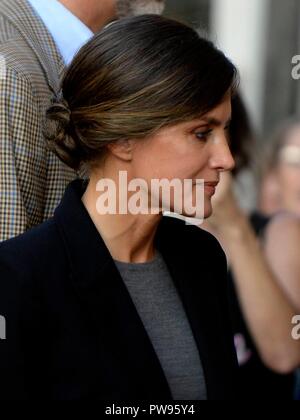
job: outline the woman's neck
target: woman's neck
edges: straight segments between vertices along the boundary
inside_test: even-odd
[[[87,26],[95,33],[97,32],[113,19],[116,18],[116,6],[114,0],[106,0],[102,1],[96,0],[59,0],[62,4],[83,22]]]
[[[125,214],[103,214],[99,213],[96,205],[101,193],[97,192],[96,185],[97,183],[95,179],[91,179],[83,196],[82,201],[88,212],[93,222],[105,243],[113,258],[119,261],[137,263],[147,262],[153,259],[155,252],[154,241],[157,228],[161,219],[162,215],[141,214],[135,215],[129,213]]]

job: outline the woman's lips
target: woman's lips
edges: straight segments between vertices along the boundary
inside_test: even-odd
[[[204,181],[204,191],[207,195],[212,196],[215,194],[217,185],[218,185],[219,181],[213,181],[209,182]],[[196,181],[192,184],[196,185],[197,183]]]
[[[205,193],[208,195],[213,196],[215,194],[216,188],[212,186],[209,186],[205,185],[204,188]]]
[[[204,185],[204,190],[207,195],[212,196],[215,194],[217,185],[218,185],[218,182],[205,182]]]

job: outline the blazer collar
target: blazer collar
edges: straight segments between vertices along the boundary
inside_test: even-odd
[[[153,399],[160,398],[171,399],[171,393],[162,369],[153,347],[128,291],[106,246],[89,216],[80,198],[86,187],[86,183],[76,179],[70,184],[60,205],[57,209],[54,217],[64,242],[70,265],[70,275],[85,308],[91,316],[101,335],[104,331],[110,342],[126,378],[131,377],[135,395],[148,396]],[[222,381],[222,361],[219,355],[221,351],[219,337],[215,332],[222,328],[222,321],[219,315],[220,308],[216,293],[208,285],[214,283],[212,277],[215,272],[210,269],[211,263],[205,256],[205,242],[203,242],[203,248],[191,253],[191,249],[185,241],[189,241],[192,248],[194,228],[188,227],[182,221],[164,216],[156,232],[156,245],[164,258],[187,313],[203,365],[209,399],[222,399],[225,385]],[[200,229],[198,247],[202,247]],[[200,253],[204,254],[204,260],[199,260]],[[197,265],[199,272],[195,273],[195,265]],[[134,343],[129,348],[125,345],[129,343]]]
[[[35,12],[31,5],[25,0],[1,0],[1,14],[7,18],[14,27],[20,32],[35,54],[43,69],[50,88],[52,89],[53,93],[58,93],[60,86],[60,81],[65,70],[65,65],[52,37],[44,24],[40,18]]]
[[[60,205],[57,209],[54,216],[64,241],[71,269],[70,274],[84,308],[88,313],[95,327],[99,332],[99,342],[104,335],[105,341],[110,343],[110,350],[115,355],[114,360],[119,362],[119,370],[118,377],[125,382],[122,388],[126,392],[130,392],[128,388],[128,381],[130,381],[131,394],[141,399],[146,395],[151,399],[164,398],[168,400],[172,399],[168,384],[158,359],[127,289],[104,242],[98,232],[81,201],[81,197],[86,187],[86,183],[76,180],[70,184]],[[128,343],[133,343],[129,348]]]

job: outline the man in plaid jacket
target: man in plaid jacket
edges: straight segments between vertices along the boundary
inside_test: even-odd
[[[76,175],[52,154],[47,150],[43,135],[45,112],[53,96],[59,94],[60,82],[66,67],[82,44],[95,32],[118,16],[149,12],[161,13],[163,0],[88,0],[0,0],[0,242],[13,237],[51,217],[62,196],[67,185]]]

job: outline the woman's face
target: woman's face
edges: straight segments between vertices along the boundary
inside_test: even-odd
[[[284,146],[281,152],[281,156],[276,172],[276,176],[278,184],[280,208],[290,211],[300,216],[300,124],[291,129],[288,135]]]
[[[229,93],[216,108],[197,119],[162,129],[152,136],[142,141],[138,141],[134,144],[130,172],[130,178],[140,178],[145,179],[149,187],[152,179],[165,179],[169,180],[178,179],[182,182],[187,179],[192,181],[193,185],[190,198],[196,203],[196,180],[204,180],[204,217],[209,217],[212,212],[211,199],[220,176],[220,172],[233,169],[234,163],[228,144],[228,131],[231,115],[231,98]],[[174,197],[172,197],[170,211],[178,212],[174,204]],[[183,210],[181,214],[185,216],[195,216],[195,214],[187,213]]]

